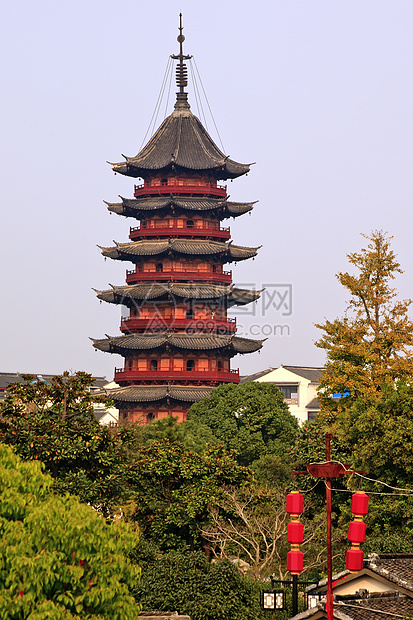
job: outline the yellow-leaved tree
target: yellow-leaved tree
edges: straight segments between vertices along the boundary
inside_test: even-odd
[[[394,278],[403,271],[391,247],[391,237],[382,231],[373,231],[369,237],[364,235],[369,244],[360,251],[348,255],[349,263],[357,269],[354,275],[347,272],[337,274],[338,281],[350,292],[350,297],[344,317],[315,325],[325,333],[315,345],[327,351],[326,371],[322,376],[319,394],[324,414],[347,407],[361,396],[379,399],[385,386],[395,386],[398,380],[410,381],[413,377],[413,324],[407,313],[412,300],[396,300],[397,294],[392,285]],[[330,398],[334,394],[347,397],[337,400]]]

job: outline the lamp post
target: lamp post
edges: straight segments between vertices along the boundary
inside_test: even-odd
[[[365,472],[353,471],[348,469],[340,463],[331,462],[331,433],[325,434],[326,446],[326,463],[312,463],[306,466],[306,471],[294,471],[293,474],[298,475],[304,474],[305,475],[309,473],[313,478],[324,478],[326,482],[326,499],[327,521],[327,597],[326,608],[328,620],[333,620],[333,603],[332,580],[332,548],[331,525],[331,480],[335,478],[340,478],[347,474],[356,473],[363,473]],[[360,562],[360,558],[358,554],[358,562]]]
[[[293,576],[293,579],[289,580],[275,580],[273,575],[271,575],[271,590],[262,591],[262,609],[270,611],[284,611],[286,608],[286,604],[285,589],[276,589],[275,586],[276,585],[282,588],[285,586],[292,587],[292,615],[296,615],[298,612],[298,589],[303,586],[313,585],[318,585],[318,581],[304,581],[298,580],[298,576]],[[314,601],[319,600],[322,595],[318,594],[307,594],[307,608],[314,607]]]

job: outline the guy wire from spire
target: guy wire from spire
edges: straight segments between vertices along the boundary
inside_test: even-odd
[[[196,74],[191,58],[189,65],[191,70],[190,73],[192,80],[196,104],[197,106],[198,115],[205,126],[209,134],[209,131],[206,116],[203,108],[201,95],[200,90],[198,86]]]
[[[222,148],[224,154],[225,154],[225,150],[220,134],[213,115],[203,84],[195,59],[195,57],[193,57],[193,61],[202,89],[211,117],[216,131]]]
[[[139,150],[141,150],[153,125],[152,136],[156,122],[164,93],[166,84],[168,79],[169,71],[173,71],[173,62],[169,56],[167,63],[160,91],[157,100],[149,125],[142,142],[141,146]]]
[[[167,95],[166,99],[164,115],[164,119],[167,117],[168,107],[171,89],[172,84],[173,70],[173,63],[172,59],[170,59],[172,63],[170,73],[169,83]]]

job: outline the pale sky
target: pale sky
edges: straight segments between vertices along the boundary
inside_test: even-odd
[[[120,308],[99,302],[91,288],[106,289],[109,283],[123,285],[129,263],[103,260],[97,246],[127,241],[132,220],[109,214],[102,200],[116,202],[118,194],[132,198],[134,180],[115,175],[105,161],[122,161],[121,152],[132,157],[138,153],[153,112],[169,55],[177,53],[178,13],[184,12],[185,52],[194,55],[227,155],[241,163],[256,162],[249,175],[228,184],[232,200],[259,200],[251,215],[228,221],[235,244],[262,247],[257,258],[233,266],[234,282],[269,290],[264,303],[257,304],[254,315],[236,314],[243,336],[269,337],[261,353],[236,357],[231,365],[245,374],[280,365],[321,365],[325,355],[313,345],[318,335],[313,323],[343,315],[346,296],[333,274],[347,268],[346,254],[364,246],[360,234],[383,228],[395,237],[393,246],[405,271],[396,283],[402,298],[413,296],[412,204],[413,200],[413,3],[409,0],[294,0],[203,2],[73,0],[69,3],[18,0],[2,5],[0,24],[1,68],[1,278],[2,304],[0,372],[59,373],[66,369],[87,371],[112,378],[114,366],[122,366],[122,358],[94,351],[88,338],[119,334]],[[287,309],[277,307],[290,289],[293,303]],[[213,138],[219,143],[213,128],[208,126]]]

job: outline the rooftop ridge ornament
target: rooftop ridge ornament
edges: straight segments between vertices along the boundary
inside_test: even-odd
[[[183,34],[182,17],[182,13],[179,14],[180,22],[179,29],[180,33],[177,38],[180,48],[178,55],[171,55],[171,59],[179,61],[176,68],[176,83],[179,90],[177,94],[177,99],[174,107],[176,110],[181,109],[190,109],[190,106],[188,102],[188,96],[185,90],[188,84],[188,71],[184,60],[188,60],[192,58],[192,55],[183,55],[183,42],[185,41],[185,37]]]

